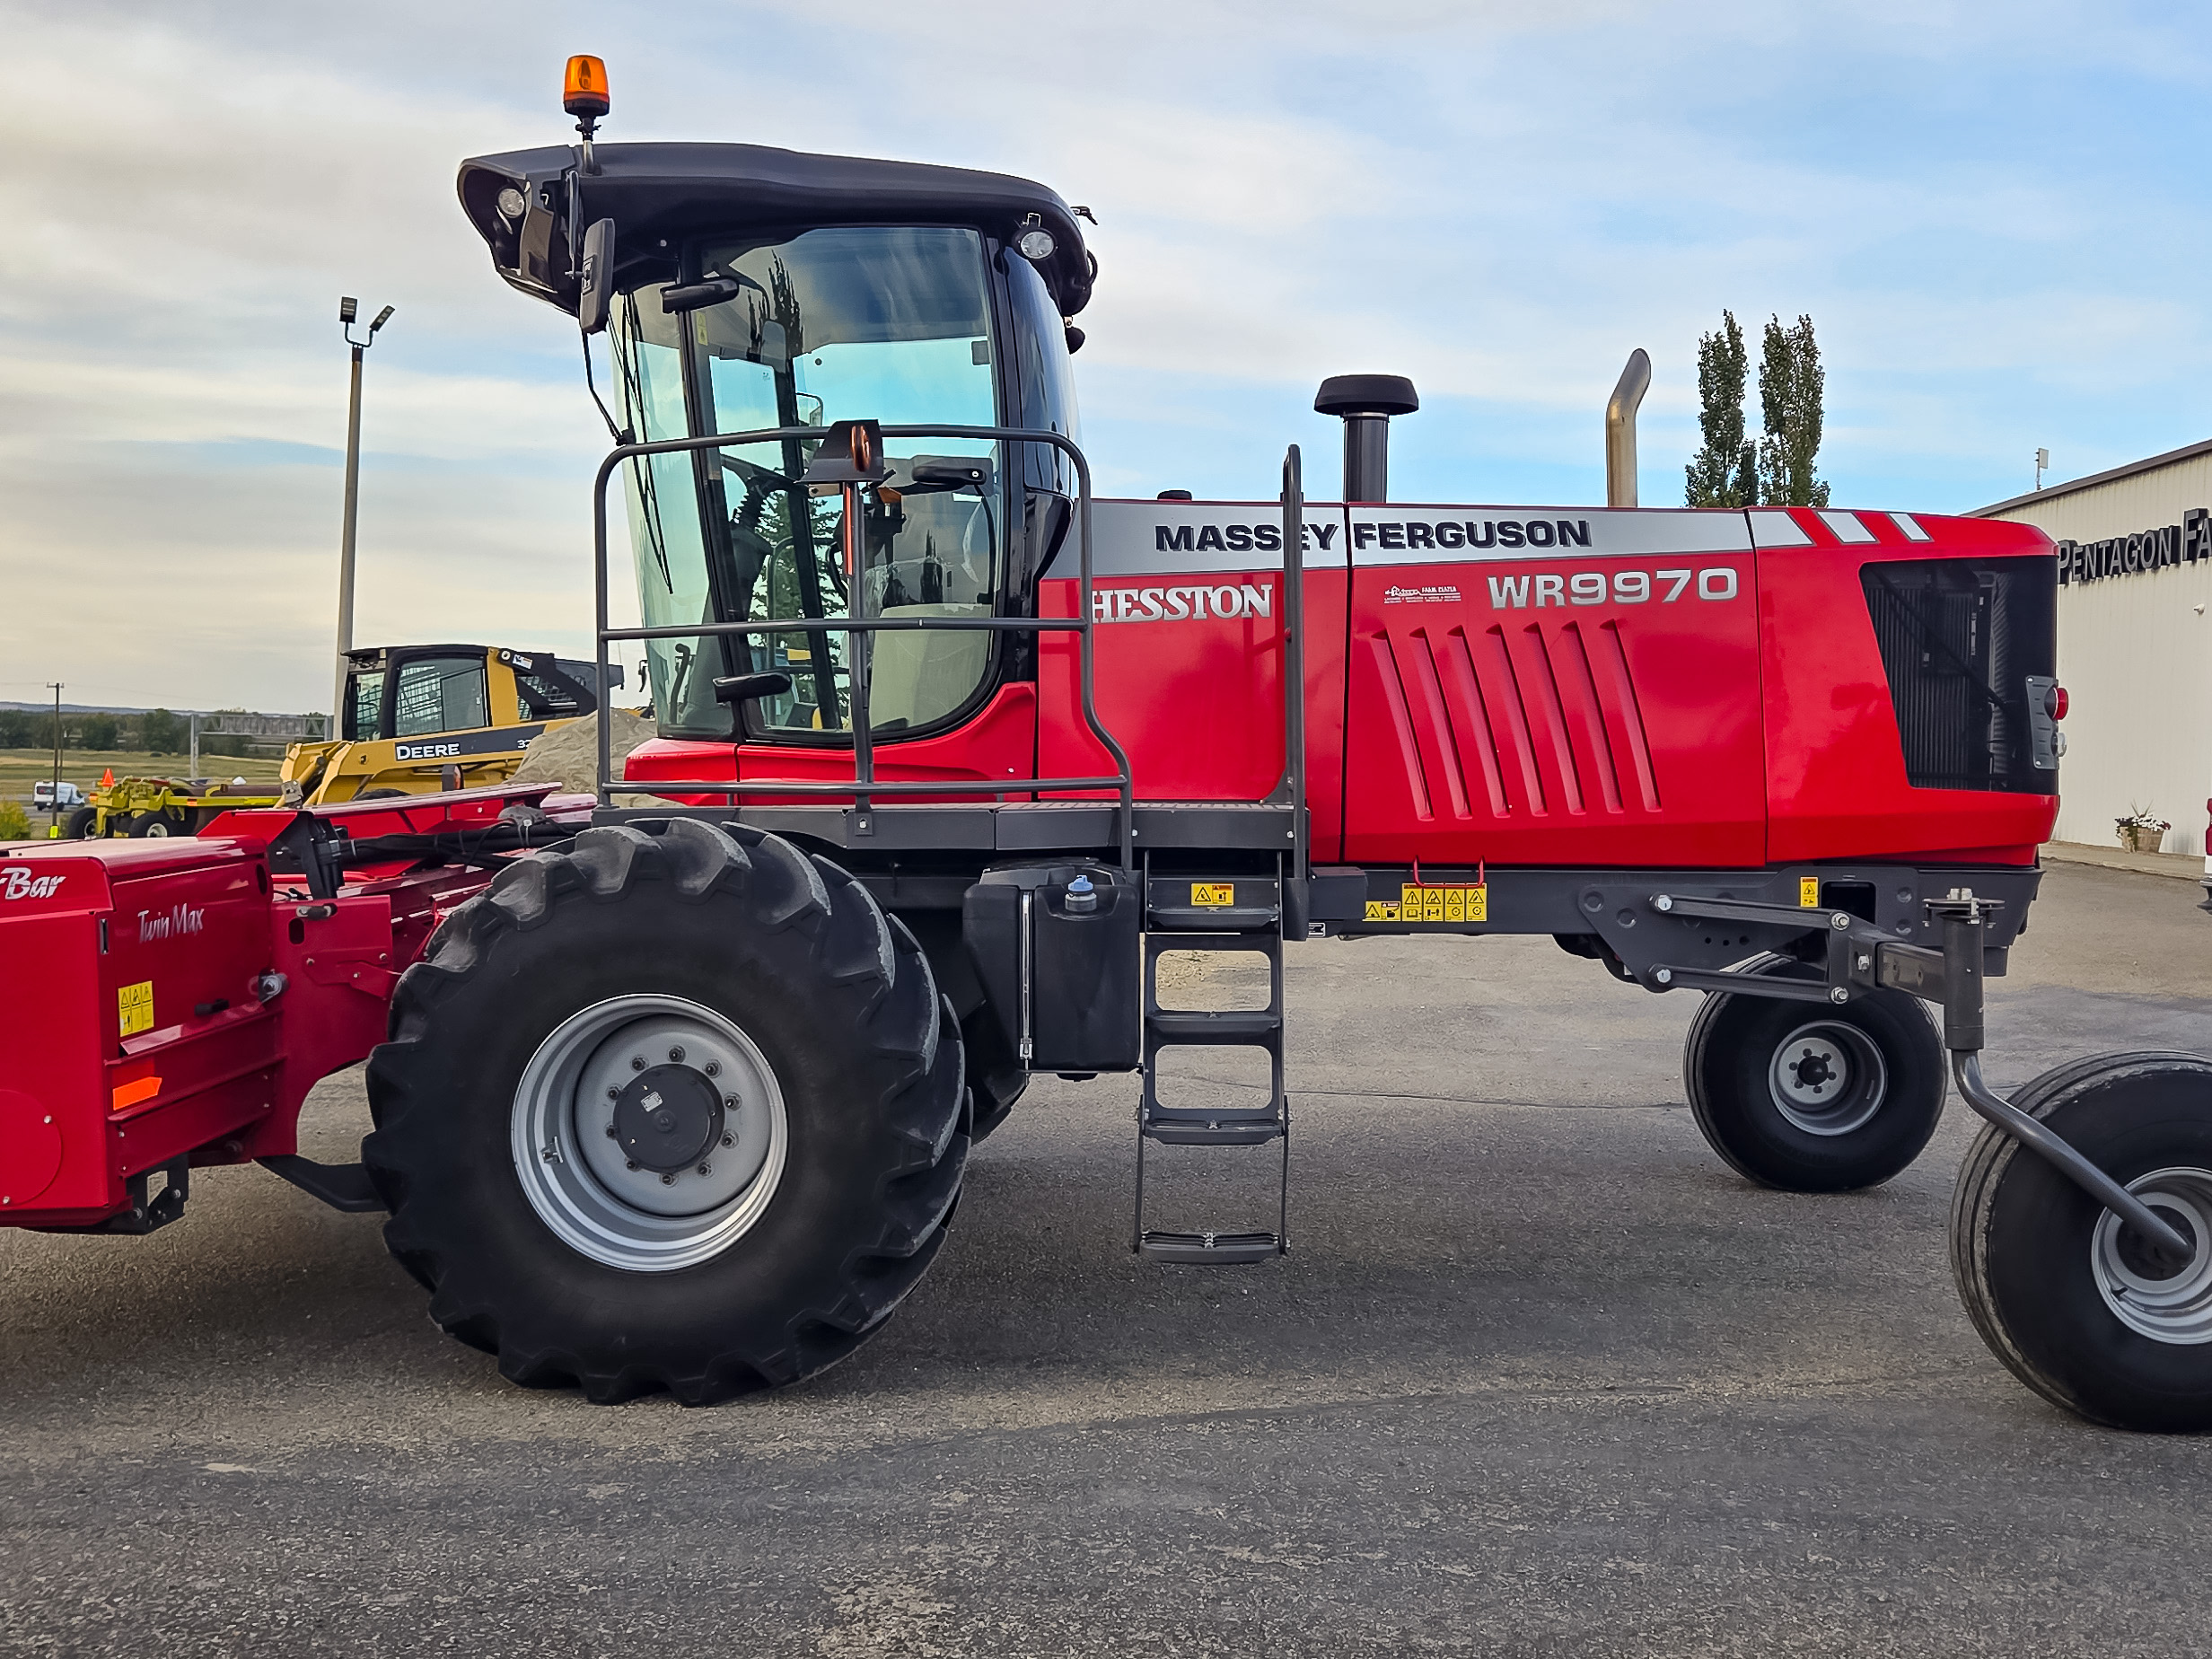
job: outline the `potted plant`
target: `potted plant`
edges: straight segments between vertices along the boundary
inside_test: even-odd
[[[2159,848],[2164,835],[2172,827],[2170,823],[2156,817],[2146,809],[2132,806],[2129,814],[2115,819],[2119,839],[2123,848],[2132,852],[2156,852]]]

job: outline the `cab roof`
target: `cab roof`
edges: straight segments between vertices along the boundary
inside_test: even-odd
[[[578,148],[552,146],[472,158],[461,164],[458,186],[461,206],[491,250],[496,268],[511,285],[574,312],[577,294],[567,260],[571,180],[581,225],[611,217],[617,231],[617,286],[673,277],[675,251],[686,238],[712,231],[748,234],[855,224],[949,224],[973,227],[1009,242],[1031,215],[1054,238],[1055,252],[1037,267],[1066,317],[1082,311],[1091,294],[1095,270],[1074,213],[1056,191],[1010,175],[913,162],[817,154],[758,145],[654,142],[593,145],[594,172],[581,172]],[[511,222],[498,211],[497,197],[510,184],[522,190],[527,204],[522,222]]]

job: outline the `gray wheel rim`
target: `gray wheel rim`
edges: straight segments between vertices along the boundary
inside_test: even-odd
[[[747,1033],[721,1014],[684,998],[633,994],[603,1001],[571,1015],[541,1042],[518,1083],[511,1116],[513,1155],[524,1193],[538,1216],[571,1248],[599,1262],[634,1272],[673,1271],[718,1255],[756,1224],[773,1198],[785,1167],[788,1132],[785,1102],[772,1067]],[[688,1075],[722,1100],[719,1131],[693,1163],[674,1170],[641,1166],[612,1135],[623,1091],[647,1074]]]
[[[2183,1222],[2196,1246],[2190,1261],[2174,1275],[2155,1277],[2143,1271],[2140,1255],[2128,1249],[2120,1218],[2108,1209],[2101,1214],[2091,1244],[2091,1267],[2101,1295],[2114,1315],[2131,1330],[2163,1343],[2182,1347],[2212,1342],[2212,1171],[2175,1166],[2153,1172],[2129,1182],[2127,1189],[2167,1219]]]
[[[1804,1133],[1822,1137],[1839,1137],[1864,1127],[1880,1110],[1887,1095],[1887,1066],[1878,1046],[1856,1026],[1823,1019],[1799,1027],[1775,1049],[1769,1067],[1769,1092],[1774,1106],[1786,1120]]]

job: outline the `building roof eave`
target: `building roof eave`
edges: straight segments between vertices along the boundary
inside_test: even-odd
[[[1989,517],[2212,452],[2212,439],[2208,439],[2130,463],[2031,492],[1970,512],[1966,516]]]

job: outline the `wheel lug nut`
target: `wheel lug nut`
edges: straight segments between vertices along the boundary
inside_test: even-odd
[[[661,1178],[662,1183],[665,1186],[673,1185],[675,1177],[672,1173],[663,1173]]]
[[[698,1173],[703,1177],[710,1173],[710,1165],[704,1162],[698,1165]]]
[[[712,1060],[708,1060],[705,1064],[703,1069],[707,1076],[718,1076],[720,1069],[718,1062]]]
[[[633,1071],[641,1071],[645,1067],[646,1062],[643,1056],[634,1056],[630,1062]]]
[[[616,1137],[618,1133],[616,1127],[610,1122],[606,1128],[605,1132],[606,1136],[610,1138]]]
[[[610,1085],[607,1090],[607,1095],[610,1100],[619,1100],[620,1089]]]
[[[668,1051],[668,1058],[671,1062],[680,1062],[684,1058],[685,1049],[680,1045],[671,1046]]]
[[[733,1093],[724,1097],[723,1103],[726,1110],[735,1110],[739,1103],[737,1098]]]
[[[627,1160],[626,1164],[626,1169],[634,1172],[639,1168],[638,1163],[635,1160]]]
[[[721,1144],[725,1147],[733,1146],[735,1143],[733,1136],[726,1134],[722,1137]]]

